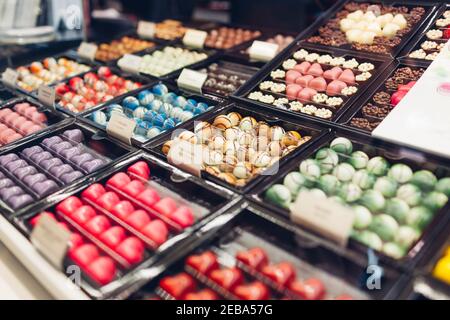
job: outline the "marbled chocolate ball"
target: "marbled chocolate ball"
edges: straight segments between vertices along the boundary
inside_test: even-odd
[[[319,165],[318,162],[312,159],[308,159],[301,162],[299,168],[301,173],[308,178],[312,179],[316,179],[320,177],[321,173],[321,170]]]
[[[340,137],[333,140],[330,145],[331,149],[332,149],[339,154],[347,155],[351,154],[353,150],[353,146],[352,142],[348,139],[346,138]]]
[[[396,195],[397,189],[398,184],[397,184],[396,180],[393,179],[389,177],[381,177],[376,180],[376,181],[373,187],[374,190],[378,191],[386,197],[392,197]]]
[[[367,167],[368,172],[377,176],[382,176],[386,175],[389,166],[388,162],[382,157],[378,156],[369,160]]]
[[[385,199],[383,195],[378,191],[374,190],[368,190],[363,193],[363,194],[359,202],[373,212],[378,212],[382,210],[385,206]]]
[[[302,187],[304,187],[306,182],[306,177],[300,173],[298,172],[292,172],[285,176],[285,177],[283,181],[284,186],[288,188],[290,191],[293,198],[295,198]]]
[[[419,187],[420,189],[425,190],[432,190],[435,186],[437,183],[437,179],[436,177],[431,171],[427,170],[419,170],[414,173],[412,178],[410,182],[411,183]]]
[[[320,177],[317,182],[318,187],[322,190],[328,195],[330,196],[336,194],[339,189],[340,185],[340,181],[338,180],[336,176],[328,174],[327,174]]]
[[[412,227],[422,230],[430,223],[433,217],[433,213],[427,208],[422,206],[418,206],[411,209],[408,213],[406,220],[407,224]]]
[[[360,230],[365,229],[371,224],[373,218],[372,213],[365,207],[360,205],[356,205],[352,207],[355,213],[355,218],[353,227]]]
[[[436,185],[436,191],[443,193],[448,197],[450,197],[450,178],[441,178]]]
[[[362,190],[356,185],[352,183],[344,183],[341,187],[338,193],[339,196],[347,202],[354,202],[360,199],[360,198],[362,194]]]
[[[356,171],[354,175],[353,174],[352,182],[361,188],[361,189],[366,190],[372,188],[375,183],[376,179],[376,177],[368,172],[367,170],[362,169],[357,171]]]
[[[404,201],[400,199],[396,198],[393,198],[386,201],[385,213],[391,216],[397,220],[399,224],[405,224],[408,213],[410,209],[409,205]]]
[[[367,154],[361,151],[357,151],[353,152],[348,160],[349,163],[356,169],[362,169],[366,168],[369,158]]]
[[[392,241],[398,230],[399,226],[396,220],[392,217],[388,215],[384,214],[373,216],[373,220],[369,227],[369,230],[376,233],[383,241]]]
[[[266,199],[271,202],[284,208],[288,208],[292,200],[291,193],[289,189],[283,185],[277,184],[275,184],[268,189],[266,193]]]
[[[422,204],[423,202],[423,205],[430,209],[431,211],[435,212],[444,207],[448,200],[448,197],[443,193],[434,191],[429,193],[424,197]]]
[[[321,169],[321,174],[330,173],[337,164],[338,166],[339,159],[338,155],[333,149],[329,148],[322,148],[316,153],[316,157],[315,158],[318,162]]]
[[[420,188],[412,184],[406,184],[404,185],[403,185],[397,190],[396,197],[403,200],[410,206],[417,206],[421,201],[421,193]]]
[[[355,173],[355,169],[350,164],[346,163],[341,163],[335,167],[333,171],[333,175],[337,177],[340,181],[344,182],[348,182],[352,180]]]
[[[399,183],[404,184],[402,183],[407,183],[412,177],[413,176],[413,172],[409,166],[402,164],[396,164],[391,167],[391,168],[388,173],[388,177],[392,178],[393,179]]]

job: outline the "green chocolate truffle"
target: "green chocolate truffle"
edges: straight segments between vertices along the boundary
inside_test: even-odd
[[[385,199],[383,195],[378,191],[374,190],[369,190],[364,192],[359,202],[373,212],[378,212],[382,210],[385,206]]]
[[[333,175],[337,177],[340,181],[344,182],[348,182],[352,180],[355,170],[350,164],[346,163],[341,163],[335,167],[333,171]]]
[[[272,186],[267,190],[265,195],[267,200],[279,206],[286,208],[288,208],[292,200],[291,193],[289,189],[283,185],[279,184],[276,184]]]
[[[351,156],[348,161],[355,169],[361,169],[366,168],[367,164],[368,164],[369,158],[367,154],[361,151],[356,151],[352,153]]]
[[[386,173],[389,167],[389,166],[388,162],[382,157],[378,156],[369,160],[367,167],[368,172],[377,176],[382,176],[386,175]]]
[[[396,235],[395,236],[395,242],[401,246],[405,248],[410,248],[412,244],[418,240],[420,236],[420,232],[416,229],[409,226],[400,226]]]
[[[371,248],[375,249],[376,250],[381,250],[383,245],[383,241],[381,239],[376,233],[366,230],[363,231],[355,234],[354,233],[353,237],[360,242]]]
[[[367,170],[357,170],[353,176],[352,182],[357,185],[362,189],[364,190],[372,188],[376,180],[376,177],[368,172]]]
[[[392,217],[386,214],[381,214],[373,217],[372,223],[369,226],[369,230],[376,233],[383,241],[389,241],[393,240],[396,233],[399,227],[397,221]]]
[[[403,185],[397,190],[396,197],[403,200],[410,206],[416,206],[420,203],[421,199],[421,193],[420,188],[412,184],[406,184],[404,185]]]
[[[292,172],[288,174],[287,174],[283,181],[284,186],[288,188],[291,193],[293,199],[295,199],[300,189],[305,185],[306,181],[306,180],[305,176],[298,172]]]
[[[383,245],[382,252],[386,255],[395,259],[399,259],[403,257],[405,254],[406,253],[404,248],[393,242],[388,242]]]
[[[417,207],[415,207],[411,209],[408,213],[406,221],[408,225],[420,229],[418,230],[423,230],[431,221],[433,217],[433,214],[428,208],[421,206]]]
[[[387,214],[391,216],[397,220],[399,224],[405,224],[410,208],[406,202],[400,199],[396,198],[393,198],[386,201],[385,212]]]
[[[450,177],[448,178],[443,178],[439,180],[436,186],[436,191],[444,193],[447,197],[450,197]]]
[[[361,198],[362,192],[362,190],[356,185],[352,183],[344,183],[340,189],[338,193],[338,194],[344,201],[349,202],[354,202]]]
[[[344,155],[349,155],[353,152],[353,147],[352,143],[349,139],[341,137],[337,137],[339,138],[336,138],[332,141],[330,146],[333,150],[339,154]]]
[[[302,161],[299,167],[301,173],[307,178],[316,180],[315,179],[319,178],[321,174],[321,170],[319,165],[318,162],[312,159],[308,159],[303,161]]]
[[[396,195],[397,189],[397,182],[393,179],[389,177],[381,177],[376,180],[373,189],[378,191],[382,193],[384,197],[392,197]]]
[[[333,175],[328,174],[320,177],[317,182],[317,186],[322,190],[329,196],[333,195],[337,192],[340,185],[340,183],[338,179]]]
[[[396,164],[391,167],[391,168],[388,173],[388,177],[389,177],[402,184],[407,183],[412,178],[413,174],[413,172],[410,167],[404,164]]]
[[[368,227],[371,224],[372,220],[372,215],[371,213],[366,207],[358,205],[356,205],[352,207],[355,213],[355,218],[353,226],[356,229],[364,229]]]
[[[321,169],[321,173],[323,174],[330,173],[337,164],[338,164],[339,160],[338,154],[332,149],[328,148],[322,148],[316,153],[316,157],[315,157]]]
[[[423,200],[422,204],[434,212],[435,212],[444,207],[448,200],[448,198],[444,193],[438,192],[433,191],[433,192],[428,193]]]
[[[415,185],[419,187],[421,189],[426,191],[428,190],[432,190],[435,186],[437,183],[437,179],[436,177],[431,171],[427,170],[419,170],[414,173],[412,178],[410,182]]]

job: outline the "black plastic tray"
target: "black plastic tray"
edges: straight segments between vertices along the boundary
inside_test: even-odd
[[[240,113],[243,117],[248,116],[252,116],[258,121],[265,121],[270,125],[280,125],[287,131],[292,130],[296,130],[300,132],[302,136],[311,135],[312,139],[280,159],[279,163],[273,164],[282,168],[286,162],[310,147],[311,143],[326,133],[323,127],[316,124],[312,124],[308,122],[290,118],[288,116],[268,110],[263,111],[255,110],[253,106],[242,102],[236,103],[231,103],[225,102],[222,108],[217,108],[212,112],[201,116],[196,119],[198,121],[204,121],[212,123],[215,117],[222,114],[227,114],[234,111]],[[258,175],[253,178],[244,187],[238,187],[231,185],[220,179],[202,170],[201,177],[206,180],[210,180],[215,183],[226,187],[237,193],[246,193],[259,184],[264,176]],[[166,141],[172,139],[170,134],[160,135],[160,138],[144,146],[144,148],[166,160],[166,156],[162,152],[162,146]],[[189,122],[184,125],[180,125],[179,129],[184,129],[190,131],[194,131],[194,122]],[[265,170],[272,169],[270,167]]]
[[[5,103],[12,99],[14,99],[18,97],[17,93],[9,88],[2,85],[0,87],[0,103]]]
[[[185,93],[177,88],[173,85],[169,83],[159,81],[145,86],[136,91],[133,92],[133,94],[127,96],[136,96],[140,92],[144,90],[150,90],[155,85],[160,84],[164,84],[169,88],[170,92],[174,92],[179,95],[181,94],[187,98],[187,99],[192,98],[200,102],[204,102],[210,105],[215,107],[221,103],[218,101],[212,100],[206,97],[201,96],[190,93]],[[95,122],[90,118],[93,112],[106,109],[109,106],[116,103],[120,104],[126,96],[120,96],[98,107],[91,109],[89,113],[84,113],[82,117],[79,118],[80,120],[85,122],[91,126],[98,128],[106,134],[106,127],[102,126]],[[133,145],[140,146],[148,143],[158,137],[159,135],[153,138],[147,139],[144,141],[140,141],[134,138],[131,139]],[[167,131],[162,134],[175,130],[185,123],[192,121],[197,121],[195,120],[203,114],[195,116],[191,119],[182,123],[174,128]],[[206,111],[206,113],[210,111]]]
[[[195,239],[195,231],[223,213],[240,199],[234,194],[211,184],[206,184],[199,179],[183,173],[179,170],[145,153],[137,152],[90,180],[87,184],[79,185],[70,189],[63,193],[51,197],[34,209],[14,218],[14,222],[21,232],[29,238],[31,231],[29,220],[43,211],[50,211],[55,213],[55,206],[63,200],[73,195],[80,196],[81,192],[94,183],[100,183],[104,185],[106,181],[116,173],[125,171],[130,166],[138,161],[144,161],[149,164],[151,172],[151,183],[156,184],[163,188],[166,195],[170,193],[175,197],[183,198],[178,200],[202,210],[202,214],[194,225],[180,232],[171,231],[171,237],[162,245],[153,251],[147,248],[144,261],[124,272],[116,279],[105,286],[101,286],[82,273],[81,287],[92,299],[104,299],[118,294],[125,288],[139,279],[146,279],[145,270],[160,262],[163,258],[183,251],[183,247]],[[70,258],[66,257],[64,267],[73,264]],[[133,205],[139,206],[136,201]],[[114,225],[118,225],[117,221]]]
[[[67,130],[79,129],[83,132],[85,140],[83,146],[103,157],[106,161],[109,159],[108,163],[96,171],[91,173],[84,172],[84,176],[68,184],[59,183],[60,190],[53,194],[62,194],[72,186],[77,185],[84,184],[96,175],[106,170],[116,162],[120,161],[136,150],[120,142],[112,140],[106,137],[99,136],[97,130],[81,123],[77,122],[72,119],[69,119],[54,126],[51,131],[44,131],[35,135],[30,139],[20,141],[7,150],[2,150],[0,153],[2,155],[13,153],[19,154],[23,149],[38,145],[45,139],[62,133]],[[14,211],[7,204],[0,200],[0,211],[8,218],[32,211],[32,208],[40,205],[46,198],[50,196],[42,197],[35,195],[35,202],[27,206]],[[4,168],[2,168],[4,174],[14,181],[17,179]],[[29,190],[20,181],[18,185],[22,186],[24,190]],[[38,172],[44,172],[40,168]],[[54,180],[59,181],[55,177]],[[36,167],[38,165],[32,164]]]
[[[192,269],[184,266],[185,259],[190,255],[208,251],[212,251],[220,257],[219,264],[229,267],[236,263],[233,257],[237,251],[258,247],[266,250],[270,262],[274,263],[284,261],[290,261],[296,267],[298,279],[306,279],[312,277],[320,279],[328,290],[328,295],[331,299],[339,294],[349,294],[355,299],[391,299],[397,296],[398,288],[404,284],[404,277],[398,271],[383,266],[383,275],[380,280],[381,290],[367,290],[367,280],[370,275],[367,271],[368,261],[360,263],[341,256],[320,245],[313,245],[299,236],[293,228],[277,222],[270,218],[270,213],[258,206],[244,202],[237,205],[225,215],[217,219],[221,220],[216,227],[205,227],[199,235],[198,241],[187,249],[166,261],[166,270],[152,279],[149,283],[136,284],[130,292],[140,289],[129,298],[134,299],[171,299],[169,295],[158,287],[159,282],[163,277],[177,274],[184,271],[193,276],[201,286],[197,290],[203,287],[209,287],[221,292],[225,291],[207,280]],[[281,290],[268,279],[238,263],[239,268],[241,268],[248,279],[259,279],[275,292],[278,298],[288,297],[293,298],[290,292]],[[231,295],[224,293],[230,299],[236,298]],[[157,291],[161,296],[157,296]]]
[[[437,156],[420,152],[410,148],[404,147],[399,147],[398,145],[374,138],[366,137],[352,131],[345,129],[336,129],[336,130],[316,141],[313,146],[285,165],[276,177],[267,177],[247,196],[250,200],[261,205],[266,208],[272,213],[274,219],[282,219],[286,223],[290,223],[290,215],[289,211],[270,203],[264,199],[264,195],[267,189],[274,184],[281,183],[285,176],[290,172],[297,170],[300,162],[311,157],[321,148],[328,145],[336,137],[345,137],[352,141],[354,145],[358,146],[358,150],[362,150],[369,153],[383,156],[389,159],[390,163],[396,163],[400,162],[409,165],[414,171],[419,169],[430,169],[440,176],[448,176],[450,172],[447,159]],[[404,257],[396,260],[380,252],[376,252],[376,254],[382,262],[396,268],[400,268],[407,271],[412,269],[435,243],[436,236],[442,232],[444,227],[450,222],[448,213],[450,209],[450,201],[444,207],[436,213],[433,219],[425,229],[420,238],[408,251]],[[352,257],[357,260],[366,255],[368,250],[373,251],[364,245],[350,238],[347,248],[343,248],[308,230],[304,232],[305,227],[297,226],[299,230],[320,243],[324,243],[332,249]]]
[[[384,119],[373,117],[362,117],[362,108],[371,101],[372,97],[379,91],[387,91],[392,93],[392,90],[385,89],[384,85],[387,79],[390,78],[397,69],[403,67],[419,68],[426,69],[429,65],[429,63],[420,61],[416,61],[412,63],[399,59],[391,63],[378,78],[376,82],[371,85],[367,90],[365,94],[359,97],[359,98],[343,116],[339,119],[338,123],[350,129],[365,135],[371,135],[371,131],[370,131],[355,127],[350,124],[351,120],[355,117],[360,117],[367,118],[371,122],[381,121]]]
[[[362,95],[368,90],[373,83],[375,83],[381,73],[388,67],[390,60],[382,57],[369,56],[363,53],[327,47],[327,48],[320,47],[306,43],[299,43],[289,46],[282,54],[280,54],[268,64],[249,82],[241,88],[235,96],[238,100],[245,101],[267,109],[275,109],[288,115],[306,119],[329,125],[332,122],[337,122],[344,114],[358,99]],[[296,112],[281,108],[272,105],[249,99],[248,96],[252,91],[261,91],[258,87],[261,82],[267,80],[271,80],[270,75],[271,71],[278,69],[282,69],[282,63],[286,60],[291,58],[297,50],[304,49],[310,52],[317,52],[338,57],[345,57],[354,58],[361,62],[369,62],[375,65],[372,77],[362,83],[357,93],[344,100],[344,103],[336,110],[324,104],[320,105],[321,108],[325,108],[333,111],[333,116],[329,119],[324,119],[311,115],[300,112]],[[281,97],[286,95],[267,92],[276,97]],[[310,103],[314,105],[319,105],[312,102]]]
[[[340,46],[339,48],[347,49],[359,52],[365,52],[377,56],[390,56],[391,58],[395,58],[403,48],[416,33],[421,26],[427,21],[440,4],[437,2],[432,2],[428,3],[423,1],[409,0],[405,1],[389,0],[341,0],[332,7],[320,18],[316,20],[306,32],[302,34],[302,42],[307,42],[307,39],[318,34],[318,29],[326,24],[329,20],[334,18],[339,11],[344,8],[342,7],[350,2],[378,4],[398,6],[405,6],[409,8],[416,6],[424,7],[426,11],[420,22],[417,23],[408,34],[403,37],[399,45],[393,48],[390,53],[382,53],[378,54],[354,49],[348,44]],[[326,48],[329,48],[329,46],[318,44],[315,45]]]

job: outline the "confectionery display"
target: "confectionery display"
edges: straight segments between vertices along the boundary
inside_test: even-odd
[[[42,130],[47,126],[47,116],[45,112],[39,111],[37,107],[27,102],[23,102],[14,104],[10,107],[7,107],[0,109],[0,146],[8,144]]]
[[[408,57],[416,59],[425,60],[434,60],[444,47],[446,43],[450,40],[450,9],[447,10],[435,21],[433,26],[427,30],[425,34],[419,42],[415,49],[408,54]]]
[[[349,2],[322,26],[318,30],[316,34],[306,39],[306,42],[336,47],[350,48],[354,50],[363,51],[380,54],[390,54],[401,44],[404,38],[412,35],[425,15],[427,9],[421,6],[411,6],[393,5],[365,2]]]
[[[168,156],[171,148],[180,142],[187,142],[201,147],[201,165],[203,170],[228,184],[238,187],[243,187],[251,180],[257,176],[263,174],[265,170],[278,163],[280,159],[304,144],[313,137],[307,133],[303,134],[302,129],[290,130],[278,125],[271,126],[263,120],[259,121],[252,116],[247,116],[235,111],[215,117],[212,122],[202,121],[196,122],[193,131],[184,131],[178,134],[174,140],[170,140],[164,143],[161,151]]]
[[[117,74],[107,67],[102,66],[96,71],[89,72],[81,76],[72,78],[66,83],[57,84],[56,88],[57,102],[60,107],[68,110],[74,113],[79,113],[91,109],[116,97],[137,89],[141,87],[141,83],[128,79]]]
[[[89,71],[92,68],[86,65],[65,57],[57,58],[50,57],[40,61],[36,61],[27,66],[18,67],[16,70],[19,76],[17,82],[17,86],[22,89],[29,92],[36,90],[42,85],[49,85],[73,76]]]
[[[0,190],[0,199],[14,210],[21,208],[53,193],[79,179],[98,170],[108,164],[109,160],[83,145],[84,137],[83,132],[78,129],[64,131],[62,134],[46,138],[40,143],[24,149],[16,153],[10,153],[0,156],[1,171]]]
[[[126,97],[119,103],[111,104],[100,110],[95,111],[87,116],[93,121],[102,127],[106,128],[106,126],[114,113],[133,119],[136,123],[135,134],[135,140],[144,141],[153,138],[166,131],[174,128],[180,124],[196,116],[205,112],[214,106],[203,102],[171,92],[164,84],[157,84],[150,89],[141,91],[136,95]]]
[[[370,132],[374,130],[380,123],[403,98],[414,85],[424,72],[426,69],[415,67],[399,66],[377,91],[373,95],[369,101],[353,116],[349,123],[350,126]]]
[[[374,150],[369,153],[363,152],[358,145],[343,137],[338,137],[315,153],[314,157],[301,161],[298,171],[294,171],[285,176],[282,183],[271,186],[265,193],[265,198],[269,201],[288,210],[291,204],[295,201],[298,193],[305,189],[309,190],[319,197],[334,199],[338,203],[353,208],[355,215],[352,238],[370,247],[396,259],[402,258],[419,238],[438,212],[448,201],[449,178],[438,179],[434,173],[425,169],[414,170],[407,164],[400,162],[393,162],[378,154]]]
[[[332,119],[336,112],[344,106],[347,100],[358,93],[360,89],[376,72],[376,67],[372,62],[368,62],[358,58],[345,57],[319,53],[311,50],[299,49],[294,53],[292,57],[286,60],[276,69],[270,72],[269,77],[258,85],[258,87],[247,96],[248,99],[272,105],[276,107],[314,116],[323,119]]]
[[[103,43],[99,45],[94,59],[105,62],[118,59],[122,57],[123,55],[136,53],[154,47],[156,44],[153,42],[147,41],[126,36],[116,40],[114,40],[109,43]]]
[[[445,251],[443,256],[439,259],[435,266],[433,270],[433,276],[438,279],[450,285],[450,245]]]
[[[261,32],[258,30],[252,30],[240,28],[226,27],[221,27],[217,29],[210,30],[207,37],[205,41],[205,46],[216,49],[229,49],[248,41],[253,40],[261,36]]]
[[[166,40],[175,40],[175,39],[183,37],[187,29],[186,28],[180,21],[169,19],[168,19],[156,24],[155,27],[155,37],[158,38]]]
[[[204,52],[181,47],[167,46],[160,50],[156,50],[150,54],[144,55],[139,69],[141,73],[159,77],[167,75],[182,68],[192,65],[208,58],[208,54]]]
[[[239,64],[223,61],[218,61],[220,62],[210,64],[207,68],[199,70],[200,72],[207,73],[208,77],[203,86],[202,90],[208,93],[216,94],[222,96],[227,96],[232,94],[248,81],[257,71],[257,69],[252,68]]]

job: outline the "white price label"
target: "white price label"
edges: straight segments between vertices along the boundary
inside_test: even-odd
[[[97,45],[92,43],[82,42],[79,47],[77,51],[78,55],[83,58],[90,60],[95,60],[96,52],[97,54],[98,47]]]
[[[186,69],[183,69],[180,75],[177,80],[178,87],[185,90],[201,94],[202,92],[202,88],[207,78],[207,74],[193,70],[185,68]]]
[[[276,55],[278,51],[279,47],[279,45],[272,43],[261,41],[255,40],[257,41],[254,41],[249,50],[250,59],[258,61],[267,62],[273,59]]]
[[[189,47],[196,48],[200,49],[203,48],[207,37],[207,32],[199,30],[193,29],[188,29],[185,34],[183,38],[183,44],[184,44]]]
[[[45,85],[41,85],[38,90],[38,100],[44,104],[45,105],[50,107],[55,108],[55,103],[56,95],[55,88],[50,87]]]
[[[156,24],[152,22],[144,21],[139,21],[137,28],[137,32],[140,37],[145,38],[154,38],[156,30]]]
[[[68,250],[71,233],[63,227],[53,218],[48,215],[44,214],[39,220],[37,224],[34,228],[31,234],[31,242],[54,266],[60,269],[62,268],[64,259]]]
[[[190,142],[181,140],[175,140],[169,150],[167,157],[169,163],[177,167],[198,177],[200,177],[202,168],[203,160],[206,155],[205,154],[206,150],[200,145],[196,144],[191,144]]]
[[[123,71],[135,74],[139,74],[142,61],[142,57],[135,55],[130,54],[126,54],[118,61],[118,65]]]
[[[299,194],[294,204],[291,205],[291,220],[296,223],[305,226],[322,235],[334,241],[343,246],[346,246],[352,229],[355,217],[354,211],[350,208],[344,206],[332,200],[320,197],[309,191],[302,191]]]
[[[133,135],[136,125],[135,121],[124,116],[114,113],[111,117],[110,121],[108,123],[106,130],[109,135],[131,145],[131,139]]]
[[[12,87],[16,87],[17,79],[18,81],[19,76],[18,72],[10,68],[8,68],[3,72],[2,77],[2,81],[7,85]]]

